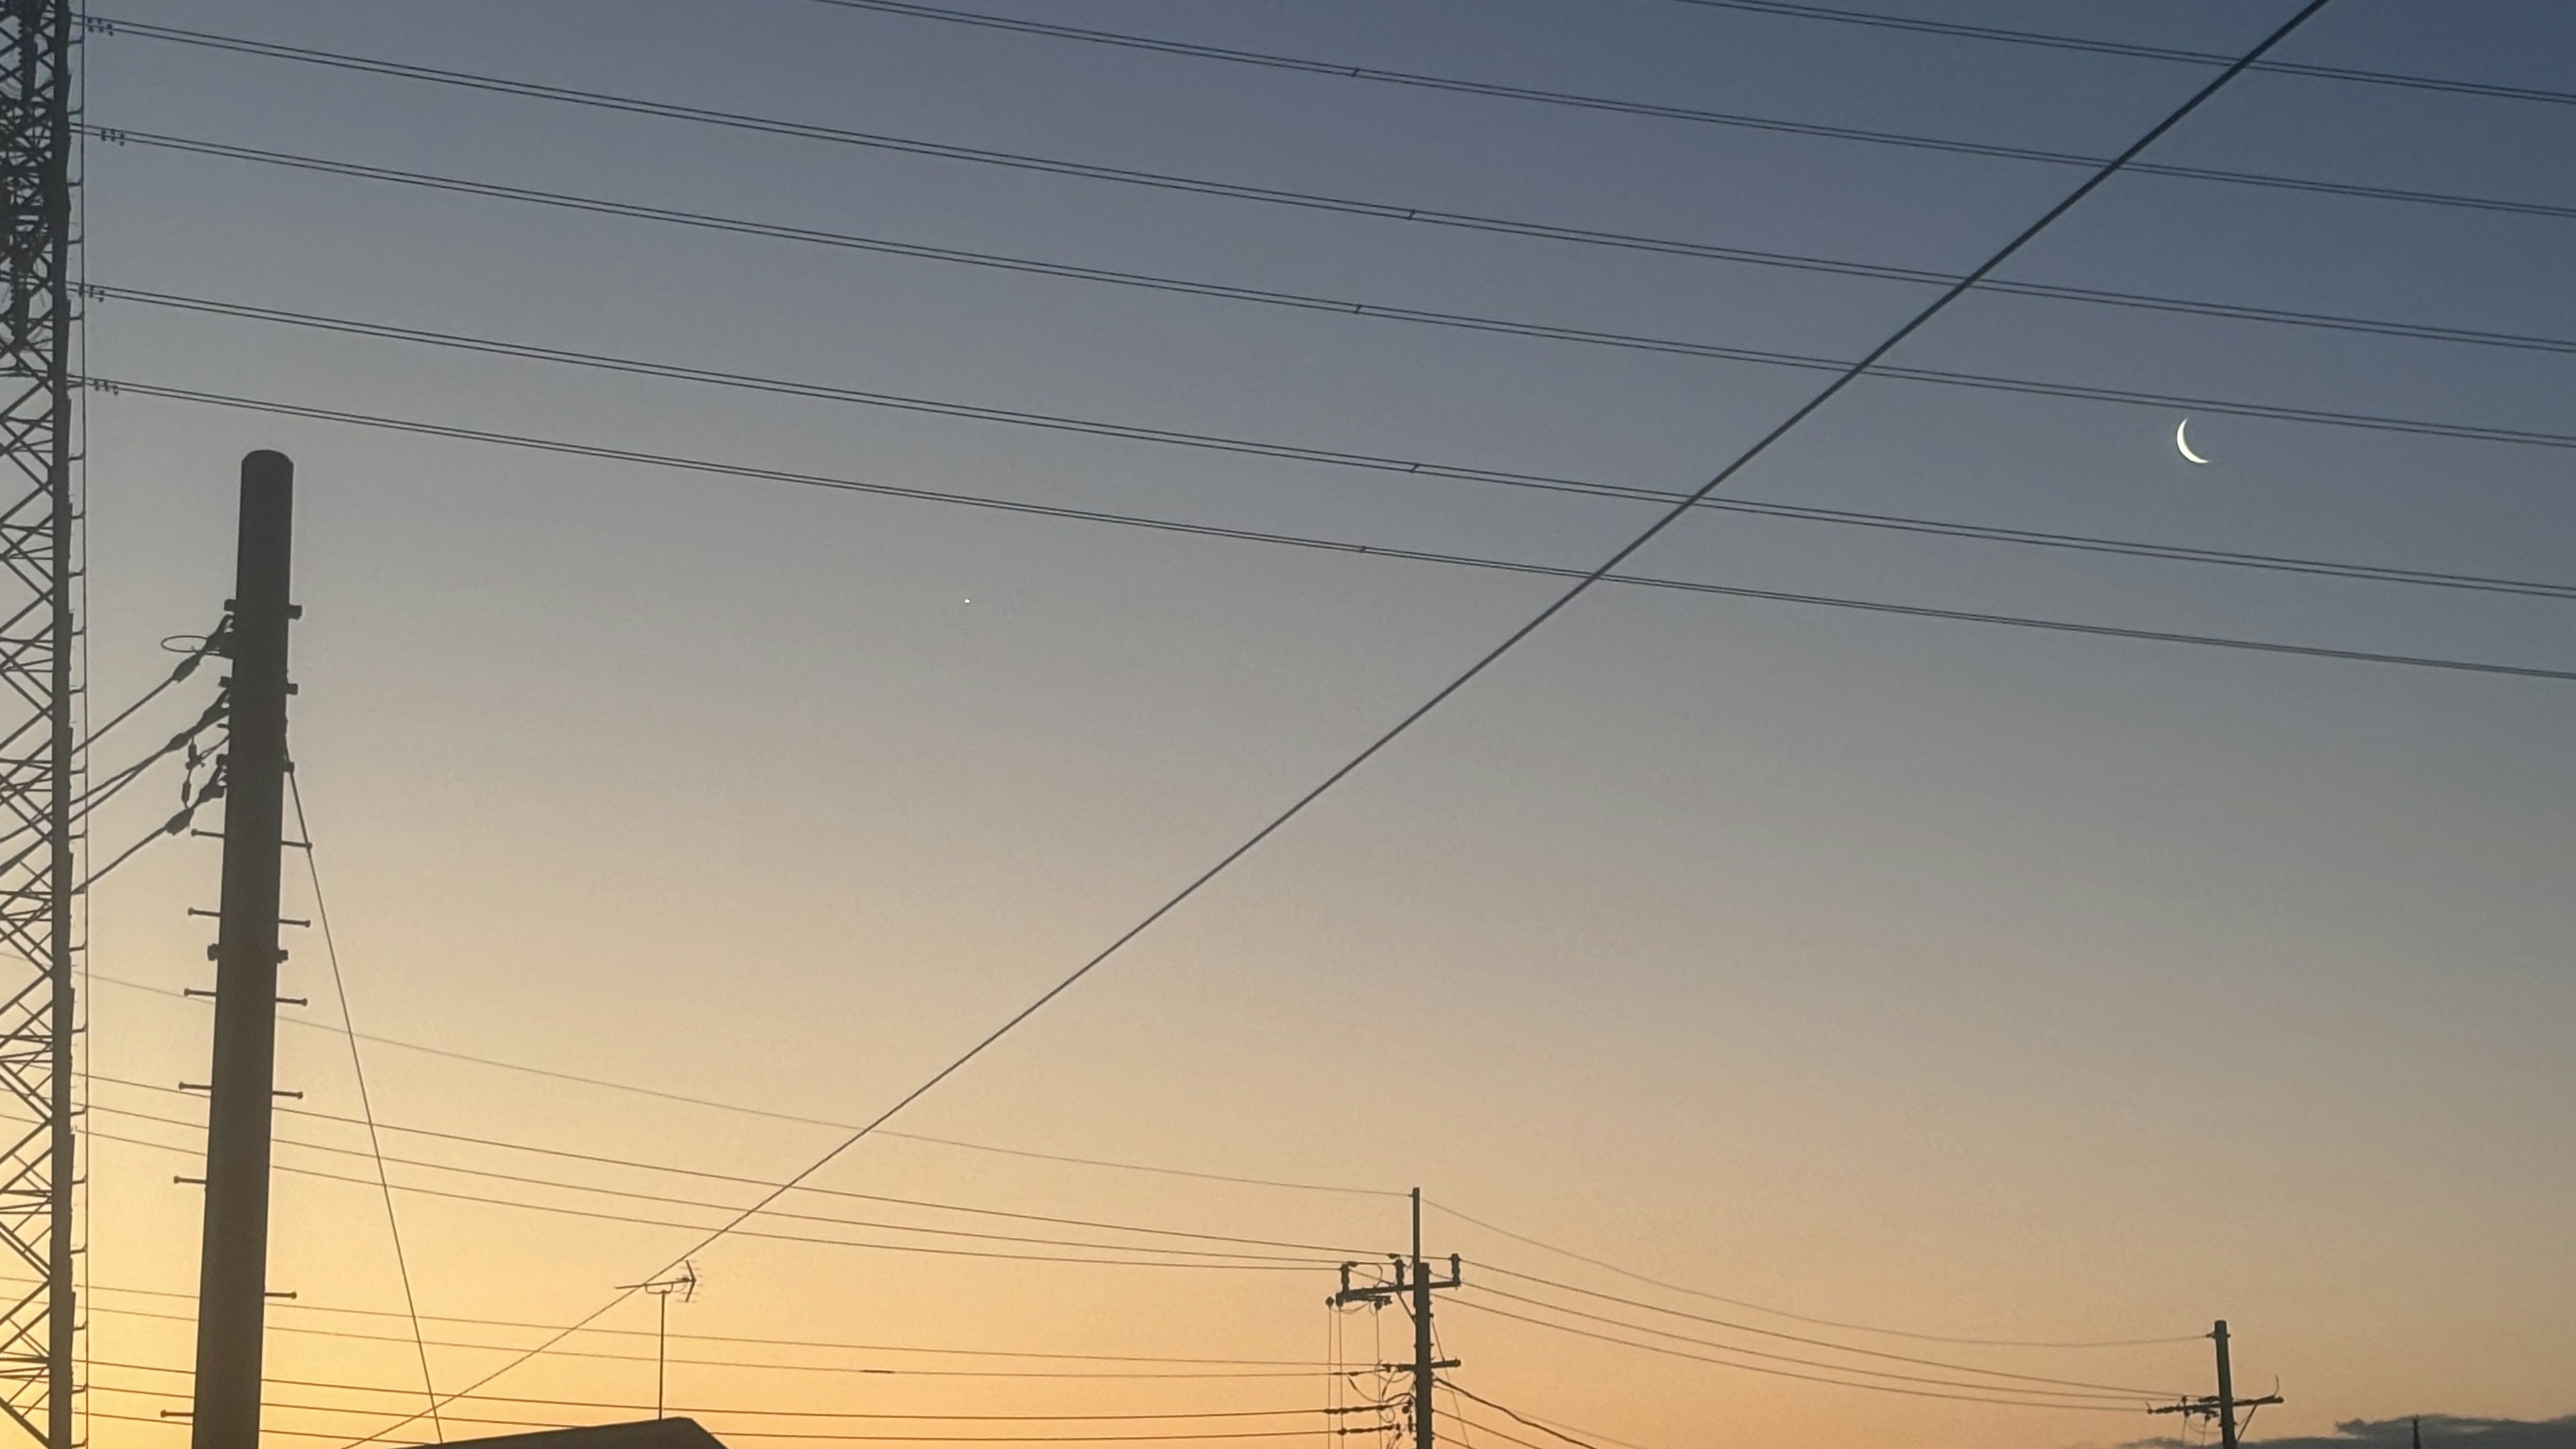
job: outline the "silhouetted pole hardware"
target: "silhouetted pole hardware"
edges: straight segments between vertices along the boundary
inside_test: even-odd
[[[665,1402],[668,1307],[671,1296],[676,1292],[684,1303],[692,1301],[699,1282],[692,1263],[684,1260],[680,1272],[671,1276],[635,1284],[619,1285],[621,1291],[641,1290],[653,1295],[657,1301],[657,1330],[655,1420],[666,1417]]]
[[[191,1449],[256,1449],[259,1442],[277,993],[283,794],[287,755],[288,625],[300,611],[289,601],[293,464],[281,453],[257,450],[242,460],[236,584],[220,651],[232,664],[227,690],[229,737],[222,759],[225,805],[213,1045]]]
[[[1422,1252],[1421,1193],[1418,1187],[1411,1191],[1412,1251],[1409,1259],[1393,1257],[1394,1277],[1390,1283],[1353,1285],[1350,1278],[1357,1263],[1341,1264],[1341,1289],[1328,1300],[1332,1305],[1406,1303],[1414,1328],[1414,1353],[1411,1365],[1380,1365],[1386,1369],[1409,1368],[1414,1379],[1410,1408],[1416,1449],[1435,1449],[1432,1392],[1436,1370],[1458,1367],[1458,1361],[1435,1359],[1432,1292],[1460,1287],[1460,1257],[1451,1254],[1449,1275],[1443,1280],[1430,1276]]]
[[[2246,1422],[2250,1422],[2252,1410],[2284,1401],[2277,1392],[2256,1398],[2240,1399],[2234,1396],[2229,1331],[2225,1320],[2217,1320],[2210,1336],[2215,1346],[2217,1391],[2215,1395],[2152,1409],[2151,1413],[2172,1413],[2212,1418],[2221,1432],[2221,1449],[2238,1449],[2238,1437],[2241,1427],[2235,1412],[2241,1408],[2247,1410]]]

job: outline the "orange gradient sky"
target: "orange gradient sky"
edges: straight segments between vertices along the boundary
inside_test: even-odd
[[[976,1416],[1309,1411],[1333,1401],[1325,1366],[1403,1356],[1400,1318],[1328,1314],[1340,1258],[1404,1245],[1403,1193],[1679,1286],[1845,1323],[1963,1339],[2177,1339],[2118,1350],[1925,1343],[1801,1323],[1655,1289],[1433,1210],[1427,1246],[1467,1267],[1438,1317],[1459,1385],[1643,1449],[2111,1446],[2173,1430],[2134,1406],[2076,1413],[1850,1390],[1596,1342],[1492,1311],[1531,1312],[1496,1289],[1760,1351],[1956,1378],[1531,1286],[1507,1270],[1772,1330],[2047,1379],[2187,1393],[2211,1390],[2206,1330],[2237,1332],[2237,1384],[2288,1399],[2256,1434],[2322,1433],[2344,1419],[2576,1410],[2576,980],[2566,971],[2574,694],[2561,685],[1601,589],[1240,867],[893,1125],[982,1145],[1364,1191],[1316,1191],[1111,1169],[879,1137],[813,1182],[846,1192],[1315,1246],[1233,1247],[1299,1261],[1186,1268],[991,1259],[741,1237],[695,1261],[704,1292],[671,1310],[670,1398],[743,1445],[774,1433],[996,1433],[1009,1420],[764,1419],[725,1409]],[[204,629],[229,590],[233,466],[274,446],[299,466],[294,754],[361,1032],[804,1119],[802,1123],[479,1066],[378,1042],[363,1046],[385,1122],[469,1137],[685,1167],[693,1177],[396,1133],[396,1205],[441,1387],[459,1387],[684,1250],[726,1204],[807,1163],[1058,979],[1533,611],[1548,580],[1268,549],[104,396],[90,410],[90,581],[96,701],[131,698],[168,664],[154,641]],[[1247,312],[1204,298],[1151,297],[565,215],[153,151],[95,147],[89,163],[90,276],[99,282],[1072,415],[1660,486],[1691,487],[1800,400],[1814,379],[1702,361]],[[1366,88],[767,0],[719,15],[668,5],[137,5],[135,18],[903,134],[1704,240],[1953,268],[1973,261],[2064,190],[2062,171]],[[1321,218],[465,95],[116,36],[89,43],[98,123],[1064,261],[1838,354],[1859,350],[1920,301],[1890,285]],[[716,392],[100,302],[89,345],[102,375],[952,491],[1589,563],[1645,520],[1627,506]],[[2515,576],[2567,578],[2564,453],[2212,416],[2192,426],[2214,463],[2176,458],[2170,411],[1892,385],[1857,388],[1743,479],[1750,498]],[[1078,22],[1682,103],[2111,151],[2203,72],[1670,5],[1332,3],[1295,11],[1102,0]],[[157,845],[92,900],[91,1442],[170,1449],[183,1432],[215,843]],[[2566,666],[2564,603],[2308,580],[1715,516],[1656,543],[1643,571],[1949,607]],[[2120,182],[2028,259],[2028,275],[2576,335],[2560,222]],[[324,1118],[281,1117],[269,1358],[280,1445],[356,1438],[418,1405],[419,1365],[363,1135],[324,951],[295,931],[279,1084]],[[2555,427],[2566,361],[1972,298],[1905,360],[2146,388]],[[2566,151],[2565,109],[2257,77],[2175,135],[2173,159],[2525,195]],[[2566,17],[2485,3],[2436,33],[2406,6],[2329,7],[2302,59],[2543,84]],[[653,1305],[629,1302],[459,1405],[448,1436],[650,1411]],[[2080,19],[2141,43],[2231,49],[2261,18],[2219,2]],[[1085,1241],[1117,1235],[804,1193],[796,1212]],[[1172,1423],[1296,1432],[1334,1419],[1068,1420],[1056,1432],[1140,1436]],[[120,799],[93,852],[148,831],[170,809],[168,780]],[[2048,6],[1927,7],[1987,24],[2075,25]],[[842,1230],[912,1245],[1065,1252],[963,1237]],[[1123,1365],[922,1350],[1263,1362]]]

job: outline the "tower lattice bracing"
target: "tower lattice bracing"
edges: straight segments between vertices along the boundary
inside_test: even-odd
[[[0,1440],[24,1433],[54,1449],[75,1443],[75,1112],[73,1063],[78,751],[77,539],[74,248],[74,21],[71,0],[0,0],[0,352],[0,1136],[0,1355]]]

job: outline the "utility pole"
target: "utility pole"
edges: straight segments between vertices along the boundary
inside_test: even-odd
[[[2160,1415],[2168,1413],[2213,1418],[2221,1431],[2221,1449],[2238,1449],[2240,1425],[2235,1413],[2240,1408],[2248,1410],[2247,1421],[2251,1420],[2251,1411],[2265,1405],[2282,1403],[2283,1399],[2277,1392],[2257,1398],[2239,1399],[2234,1395],[2229,1332],[2226,1320],[2217,1320],[2210,1336],[2215,1344],[2217,1394],[2149,1410]]]
[[[1437,1370],[1458,1367],[1458,1361],[1435,1359],[1432,1292],[1460,1287],[1460,1259],[1455,1253],[1450,1256],[1448,1277],[1434,1280],[1427,1269],[1422,1250],[1421,1192],[1418,1186],[1411,1191],[1412,1250],[1409,1259],[1393,1256],[1394,1278],[1390,1283],[1353,1285],[1350,1278],[1356,1263],[1341,1264],[1341,1289],[1327,1300],[1336,1307],[1365,1303],[1407,1302],[1414,1330],[1414,1356],[1410,1366],[1380,1365],[1388,1369],[1409,1367],[1412,1375],[1411,1417],[1416,1449],[1435,1449],[1432,1390]]]
[[[231,660],[221,887],[216,994],[191,1449],[258,1449],[260,1425],[274,1070],[284,778],[287,769],[288,625],[299,611],[290,601],[293,464],[280,453],[256,450],[242,459],[236,584],[222,653]]]

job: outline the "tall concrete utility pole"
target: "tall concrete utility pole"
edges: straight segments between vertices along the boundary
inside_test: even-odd
[[[2284,1401],[2277,1393],[2250,1399],[2238,1399],[2234,1393],[2229,1329],[2225,1320],[2217,1320],[2210,1336],[2214,1343],[2217,1390],[2215,1395],[2152,1409],[2152,1413],[2171,1413],[2212,1418],[2219,1428],[2222,1449],[2239,1449],[2240,1422],[2237,1417],[2237,1409],[2250,1410]]]
[[[289,601],[293,486],[291,461],[279,452],[257,451],[242,459],[236,584],[223,653],[231,660],[221,887],[216,993],[191,1449],[257,1449],[259,1439],[274,1071],[284,780],[287,767],[288,631],[297,610]]]
[[[1418,1187],[1411,1191],[1411,1258],[1395,1258],[1393,1282],[1354,1286],[1349,1279],[1356,1263],[1341,1266],[1342,1288],[1327,1301],[1337,1307],[1358,1303],[1382,1304],[1389,1301],[1407,1301],[1414,1331],[1411,1408],[1415,1449],[1435,1449],[1433,1393],[1437,1370],[1458,1367],[1457,1360],[1437,1360],[1433,1330],[1433,1291],[1455,1289],[1461,1284],[1459,1256],[1450,1255],[1448,1277],[1435,1280],[1428,1271],[1422,1252],[1421,1192]]]
[[[77,1381],[75,1063],[78,860],[79,700],[77,421],[74,194],[75,26],[73,0],[0,0],[0,328],[0,655],[0,1113],[0,1263],[27,1285],[0,1290],[0,1426],[13,1425],[49,1449],[74,1449]]]

